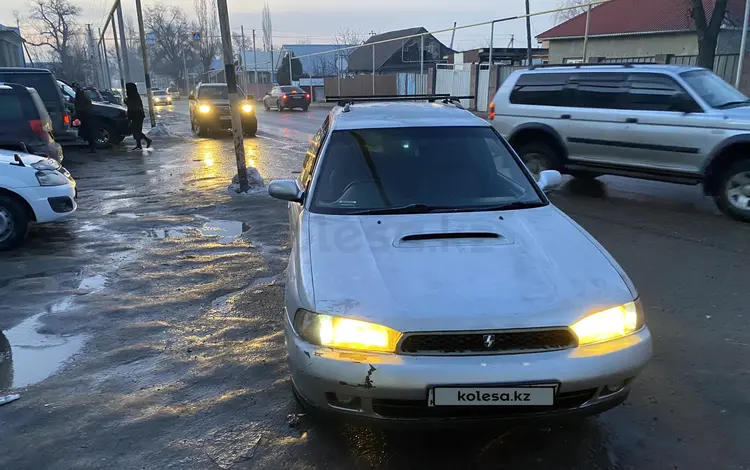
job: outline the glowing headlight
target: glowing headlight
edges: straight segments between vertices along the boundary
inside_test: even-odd
[[[208,105],[200,105],[199,107],[199,111],[202,113],[208,113],[211,111],[211,107]]]
[[[241,108],[243,112],[248,113],[250,113],[253,109],[252,105],[247,104],[243,104]]]
[[[358,320],[336,317],[330,315],[318,314],[301,309],[295,314],[294,325],[295,330],[304,340],[313,344],[335,348],[375,352],[395,352],[396,345],[401,337],[401,333],[386,327]]]
[[[639,301],[638,300],[622,305],[592,314],[580,320],[571,326],[571,328],[577,336],[579,341],[579,345],[583,345],[607,341],[623,337],[633,333],[640,329],[644,323]]]

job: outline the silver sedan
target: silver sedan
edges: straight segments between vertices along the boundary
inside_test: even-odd
[[[629,394],[631,383],[651,358],[652,344],[637,292],[622,268],[589,234],[548,201],[544,193],[561,182],[557,171],[543,171],[538,185],[510,147],[485,121],[449,104],[358,104],[334,109],[311,143],[299,180],[274,181],[269,187],[270,196],[289,201],[292,245],[285,296],[285,335],[294,390],[301,402],[311,410],[380,421],[420,421],[550,418],[570,414],[596,414],[622,403]]]

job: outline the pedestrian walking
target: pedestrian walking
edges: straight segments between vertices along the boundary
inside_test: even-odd
[[[96,141],[92,119],[92,111],[93,105],[91,100],[87,95],[84,89],[76,83],[74,83],[74,88],[76,92],[74,103],[75,105],[75,114],[80,123],[78,130],[78,133],[81,138],[88,143],[89,149],[91,153],[96,153]]]
[[[137,150],[142,149],[141,141],[145,139],[147,149],[152,145],[152,140],[145,136],[142,131],[142,127],[145,115],[143,104],[135,83],[126,83],[126,98],[125,102],[127,107],[127,115],[130,123],[130,127],[133,137],[136,141],[136,147],[132,150]]]

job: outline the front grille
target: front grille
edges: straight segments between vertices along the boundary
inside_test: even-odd
[[[408,334],[402,341],[399,348],[400,354],[413,355],[470,355],[493,354],[512,354],[550,351],[571,348],[577,346],[577,339],[568,328],[553,328],[551,329],[516,330],[506,330],[483,332],[449,333],[420,333]]]
[[[580,407],[595,396],[597,388],[593,388],[579,391],[560,393],[556,396],[552,406],[451,406],[430,407],[427,403],[427,397],[423,400],[407,400],[373,399],[372,403],[373,411],[382,417],[397,419],[416,419],[435,418],[439,419],[464,418],[522,417],[574,410]]]

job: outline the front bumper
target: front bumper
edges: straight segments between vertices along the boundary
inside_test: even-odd
[[[527,354],[487,356],[406,356],[338,351],[309,344],[295,334],[287,317],[285,331],[291,372],[294,386],[303,401],[317,410],[341,414],[354,419],[403,422],[413,421],[516,420],[543,419],[569,415],[598,413],[621,403],[630,391],[629,384],[645,366],[652,354],[651,334],[647,328],[619,340],[561,351]],[[552,407],[427,407],[428,391],[434,386],[491,386],[541,384],[557,384],[555,403]],[[340,405],[335,394],[356,397],[354,409]],[[611,392],[609,385],[623,387]]]
[[[36,222],[41,223],[49,222],[70,216],[77,210],[76,195],[76,182],[70,178],[69,184],[59,186],[31,187],[14,189],[27,201],[33,210]]]
[[[201,115],[197,115],[196,120],[201,127],[213,129],[230,129],[232,128],[230,115],[205,114]],[[249,114],[242,114],[241,119],[243,126],[253,124],[258,121],[254,112]]]

